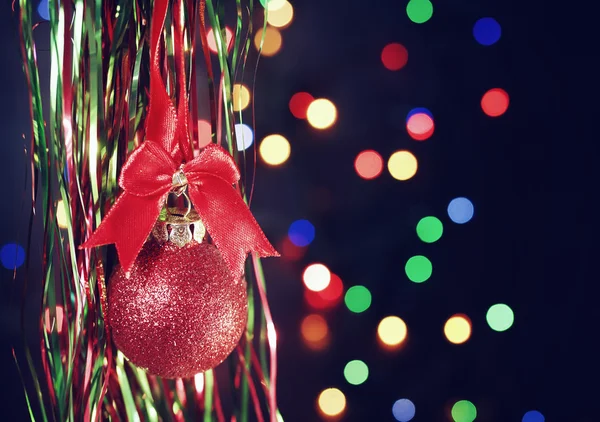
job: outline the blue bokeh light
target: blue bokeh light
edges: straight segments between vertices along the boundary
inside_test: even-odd
[[[406,124],[413,115],[421,113],[428,115],[431,119],[433,119],[433,115],[430,110],[424,107],[416,107],[409,111],[406,118]]]
[[[486,17],[478,20],[475,24],[473,28],[473,34],[477,42],[485,46],[493,45],[500,39],[501,35],[501,26],[494,18]]]
[[[238,151],[242,151],[247,149],[253,144],[254,136],[253,132],[251,128],[245,124],[235,124],[235,129],[236,139]]]
[[[392,408],[392,412],[395,419],[400,422],[407,422],[413,419],[415,415],[416,411],[415,406],[409,399],[400,399],[395,402]]]
[[[536,410],[534,410],[526,412],[522,419],[522,422],[544,422],[545,420],[545,416],[544,418],[543,414]]]
[[[449,203],[447,211],[449,216],[452,221],[458,224],[463,224],[471,220],[474,214],[474,207],[471,201],[464,197],[457,197]]]
[[[0,250],[0,260],[3,266],[7,269],[12,270],[20,267],[24,263],[25,257],[25,252],[23,248],[19,245],[15,243],[8,243],[3,246]]]
[[[48,22],[50,19],[49,4],[49,0],[41,0],[41,1],[37,8],[37,11],[40,17]]]
[[[307,220],[297,220],[292,223],[289,228],[288,232],[288,236],[290,240],[295,246],[302,247],[307,246],[314,240],[315,236],[315,228],[312,223]]]

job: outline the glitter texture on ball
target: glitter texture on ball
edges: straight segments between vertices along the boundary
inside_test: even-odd
[[[212,244],[192,242],[181,248],[171,243],[160,244],[150,240],[141,251],[128,278],[120,267],[115,268],[108,289],[108,320],[115,344],[131,362],[152,374],[167,378],[186,378],[215,367],[229,355],[237,344],[245,328],[247,320],[247,297],[245,281],[233,279],[219,251]]]

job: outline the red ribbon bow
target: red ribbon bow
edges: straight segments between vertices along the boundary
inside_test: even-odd
[[[233,186],[239,179],[240,175],[234,161],[227,151],[215,144],[207,145],[195,159],[190,146],[187,124],[187,95],[181,95],[178,113],[166,91],[160,72],[159,55],[159,42],[168,5],[167,0],[156,0],[152,21],[151,47],[150,105],[147,119],[146,140],[129,158],[122,170],[119,181],[120,187],[124,190],[97,229],[81,248],[88,248],[112,243],[116,246],[122,268],[128,273],[158,218],[169,194],[174,188],[187,189],[192,202],[214,243],[221,253],[232,274],[236,277],[242,276],[244,262],[249,251],[257,253],[262,257],[279,255],[267,239],[240,195]],[[176,62],[179,88],[185,90],[185,79],[183,60],[183,53],[180,49]],[[175,41],[181,46],[182,31],[180,25],[176,24]],[[177,9],[173,15],[178,16]]]

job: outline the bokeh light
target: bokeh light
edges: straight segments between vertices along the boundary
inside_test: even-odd
[[[265,8],[270,12],[278,10],[283,7],[286,2],[286,0],[260,0],[261,5]]]
[[[433,116],[432,112],[428,109],[424,107],[417,107],[412,109],[407,113],[406,122],[407,123],[408,123],[411,117],[416,114],[425,114],[431,118],[433,121]]]
[[[317,129],[326,129],[332,126],[337,121],[337,110],[334,104],[330,100],[321,98],[320,99],[316,99],[311,102],[307,110],[307,120],[311,126]]]
[[[465,315],[457,314],[448,319],[444,327],[444,333],[448,341],[454,344],[461,344],[466,342],[470,338],[472,329],[471,328],[471,322],[469,318]]]
[[[481,107],[485,114],[491,117],[497,117],[503,115],[507,111],[509,104],[509,97],[508,93],[504,90],[500,88],[494,88],[487,91],[483,96],[481,100]]]
[[[329,284],[331,280],[331,274],[329,269],[323,264],[319,263],[314,263],[316,264],[311,264],[306,267],[303,273],[303,280],[305,285],[307,289],[317,292],[324,290]]]
[[[473,33],[474,37],[479,44],[486,46],[493,45],[500,39],[501,35],[501,27],[499,23],[493,18],[489,17],[485,17],[478,20],[475,24],[473,28]]]
[[[306,346],[313,350],[321,350],[328,346],[329,338],[329,328],[326,321],[322,316],[315,314],[310,314],[303,319],[301,325],[301,334]]]
[[[239,84],[234,84],[232,93],[233,111],[239,111],[243,110],[247,108],[250,102],[250,91],[245,85],[237,83]]]
[[[285,0],[281,6],[273,10],[269,10],[267,17],[267,21],[269,25],[279,28],[283,28],[288,26],[292,21],[294,14],[293,6],[289,1]]]
[[[41,0],[37,8],[37,11],[40,17],[45,20],[49,21],[50,19],[49,4],[49,0]]]
[[[210,51],[216,54],[218,51],[214,32],[212,28],[207,32],[207,43]],[[227,45],[227,50],[229,51],[233,45],[232,41],[233,37],[233,32],[229,27],[225,27],[225,38]]]
[[[401,69],[407,64],[408,58],[408,51],[402,44],[398,43],[390,43],[383,48],[381,55],[381,60],[384,66],[389,70],[396,71]]]
[[[486,315],[486,319],[491,329],[495,331],[502,332],[507,330],[513,325],[514,321],[514,314],[512,310],[508,305],[504,304],[495,304],[489,308]]]
[[[294,245],[302,247],[307,246],[314,240],[315,236],[315,228],[311,222],[307,220],[303,219],[294,221],[290,226],[288,230],[288,236],[290,240]]]
[[[236,142],[237,147],[238,151],[242,151],[247,149],[253,144],[254,136],[252,129],[248,125],[241,123],[237,123],[239,124],[235,124]]]
[[[395,419],[399,422],[408,422],[412,420],[415,416],[416,410],[415,406],[411,400],[404,398],[396,401],[392,408],[392,412]]]
[[[210,122],[203,120],[198,120],[198,139],[199,137],[198,145],[200,149],[204,147],[212,142],[212,130]]]
[[[331,273],[331,280],[327,287],[321,291],[317,292],[306,289],[304,291],[304,296],[307,303],[312,308],[321,310],[331,308],[337,305],[340,301],[343,295],[344,288],[343,283],[340,277],[333,273]]]
[[[408,134],[415,140],[419,141],[423,141],[429,139],[433,135],[435,127],[433,118],[429,114],[423,113],[414,113],[408,118],[406,126]]]
[[[433,6],[430,0],[410,0],[406,7],[406,11],[409,18],[412,22],[420,24],[428,21],[432,17],[433,11]]]
[[[464,197],[456,197],[449,203],[447,211],[450,219],[455,223],[459,224],[463,224],[471,220],[474,214],[474,207],[471,201]]]
[[[307,248],[305,247],[300,247],[293,244],[290,240],[288,236],[285,236],[281,242],[279,250],[280,250],[282,259],[289,261],[296,261],[300,259],[305,255]]]
[[[63,329],[64,312],[64,308],[58,304],[55,309],[55,311],[51,316],[50,308],[46,308],[44,312],[44,324],[45,328],[48,333],[55,331],[58,333],[61,333]]]
[[[298,92],[291,97],[289,104],[289,108],[291,112],[296,118],[301,119],[306,119],[307,115],[307,111],[309,106],[314,100],[313,96],[306,92]]]
[[[25,251],[22,246],[15,243],[9,243],[2,246],[0,250],[0,260],[4,268],[11,270],[18,268],[24,263],[25,257]]]
[[[373,179],[377,177],[382,173],[384,164],[382,158],[380,154],[373,150],[366,150],[359,153],[356,158],[354,164],[355,169],[357,173],[360,177],[364,179],[369,180]]]
[[[545,418],[542,413],[536,410],[532,410],[525,413],[522,419],[522,422],[545,422]]]
[[[277,134],[273,134],[264,138],[259,147],[259,154],[265,163],[272,166],[277,166],[286,162],[290,155],[291,149],[289,141],[281,135]]]
[[[56,208],[56,215],[57,223],[60,228],[67,228],[68,226],[67,211],[64,205],[64,201],[60,199],[57,203]]]
[[[431,277],[432,273],[432,264],[430,260],[426,257],[421,255],[417,255],[412,257],[406,262],[405,267],[405,272],[409,280],[416,283],[421,283],[427,281]]]
[[[370,291],[364,286],[357,285],[352,287],[348,289],[345,295],[345,303],[348,309],[352,312],[357,313],[361,313],[367,310],[371,305],[372,299]]]
[[[359,360],[352,360],[345,365],[344,372],[344,376],[347,382],[353,385],[359,385],[364,383],[368,378],[369,374],[369,370],[367,365],[363,361]]]
[[[377,331],[378,337],[383,344],[387,346],[394,347],[398,346],[406,339],[407,333],[407,327],[404,321],[400,318],[396,316],[389,316],[382,319],[379,324]]]
[[[421,219],[418,223],[416,227],[416,231],[418,236],[423,242],[427,243],[431,243],[435,242],[440,239],[443,233],[443,225],[441,221],[437,218],[433,216],[428,216]]]
[[[418,166],[417,159],[411,152],[404,150],[393,152],[388,161],[388,170],[394,179],[404,181],[410,179],[416,174]]]
[[[455,422],[473,422],[477,415],[477,411],[475,405],[471,402],[467,400],[460,400],[453,405],[451,412],[452,417]]]
[[[282,46],[282,38],[281,34],[278,29],[268,26],[264,32],[264,40],[263,37],[263,31],[262,29],[257,32],[254,38],[254,43],[257,50],[259,50],[261,46],[261,42],[263,43],[262,46],[261,55],[268,56],[273,56],[279,52]]]
[[[339,389],[335,388],[328,388],[321,392],[318,399],[318,404],[319,408],[325,415],[330,416],[336,416],[340,414],[345,410],[346,404],[346,400],[345,396]]]

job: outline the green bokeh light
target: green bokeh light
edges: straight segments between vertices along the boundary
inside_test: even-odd
[[[416,283],[421,283],[427,280],[431,277],[432,273],[432,264],[430,260],[424,256],[418,255],[410,258],[407,262],[405,266],[405,271],[408,278],[412,281]]]
[[[344,369],[344,376],[348,383],[355,385],[359,385],[364,383],[367,379],[369,374],[369,370],[367,365],[363,361],[359,360],[354,360],[347,363]]]
[[[467,400],[462,400],[455,403],[451,411],[452,417],[455,422],[473,422],[477,416],[477,412],[476,408],[474,404]]]
[[[418,237],[424,242],[428,243],[432,243],[440,239],[443,233],[443,225],[441,221],[437,218],[433,216],[428,216],[421,219],[417,225],[416,229]]]
[[[430,0],[410,0],[406,7],[406,11],[409,18],[412,22],[420,24],[428,21],[432,17],[433,11],[433,6]]]
[[[514,314],[512,310],[508,305],[504,304],[496,304],[490,307],[486,315],[486,319],[490,327],[494,330],[500,332],[508,330],[512,326],[514,322]]]
[[[345,295],[345,303],[349,310],[355,313],[360,313],[366,311],[370,307],[372,298],[370,291],[366,287],[362,286],[354,286],[349,288]]]

